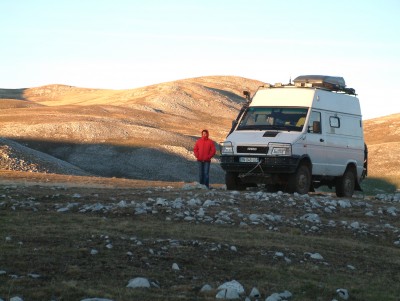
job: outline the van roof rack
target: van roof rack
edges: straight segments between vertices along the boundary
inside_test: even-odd
[[[331,91],[342,92],[352,95],[356,95],[355,89],[351,88],[346,88],[345,81],[343,77],[330,76],[322,75],[302,75],[294,78],[294,85],[297,87],[314,87]]]

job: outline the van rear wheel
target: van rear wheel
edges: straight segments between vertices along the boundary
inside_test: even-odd
[[[235,173],[227,172],[225,175],[225,181],[227,189],[228,190],[245,190],[246,188],[246,187],[241,181],[239,178],[237,173]]]
[[[305,164],[301,164],[298,168],[295,173],[289,176],[288,184],[288,188],[289,192],[293,193],[296,192],[300,194],[306,194],[309,192],[311,184],[311,173],[309,167]]]
[[[337,178],[335,187],[336,191],[336,195],[339,197],[352,197],[355,187],[355,175],[354,171],[350,168],[347,168],[345,172],[342,177]]]

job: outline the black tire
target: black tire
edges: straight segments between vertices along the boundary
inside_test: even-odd
[[[337,178],[335,188],[337,197],[352,197],[355,187],[355,174],[354,172],[351,168],[347,168],[345,172],[342,177]]]
[[[238,174],[234,173],[228,172],[225,175],[225,181],[227,189],[228,190],[245,190],[246,186],[242,184],[239,178],[238,179]]]
[[[304,164],[301,164],[298,168],[295,173],[289,176],[288,183],[288,190],[291,194],[292,193],[296,192],[300,194],[306,194],[309,192],[311,184],[311,172],[308,166]]]

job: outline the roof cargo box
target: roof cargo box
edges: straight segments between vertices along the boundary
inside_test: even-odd
[[[296,86],[301,86],[308,87],[306,86],[319,87],[324,88],[332,91],[336,91],[345,90],[346,85],[343,77],[339,77],[320,75],[302,75],[294,79],[294,82]]]

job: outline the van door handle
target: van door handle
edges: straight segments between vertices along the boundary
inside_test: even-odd
[[[324,142],[324,139],[320,138],[320,142]]]

